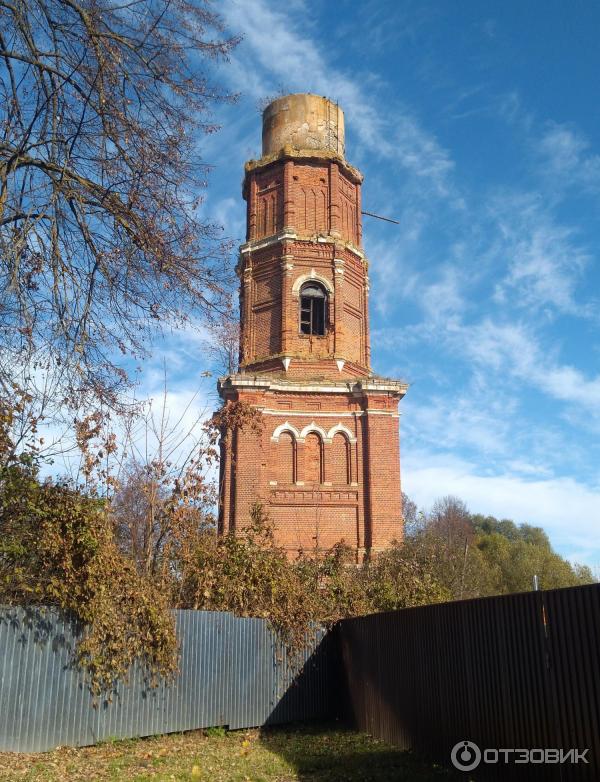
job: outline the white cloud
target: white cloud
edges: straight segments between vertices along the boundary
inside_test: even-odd
[[[446,322],[464,312],[466,305],[462,292],[463,286],[463,281],[457,267],[448,265],[439,270],[439,278],[434,282],[423,285],[419,292],[418,300],[424,310],[429,322],[437,323]]]
[[[218,225],[223,227],[225,236],[239,242],[243,242],[245,237],[246,229],[246,214],[243,200],[240,198],[236,199],[230,196],[218,200],[214,205],[208,200],[206,208],[206,212],[210,214],[210,218]]]
[[[520,94],[516,89],[499,96],[497,109],[499,117],[509,124],[518,128],[525,132],[529,132],[533,126],[535,121],[534,115],[524,107]]]
[[[391,139],[387,140],[387,128],[381,138],[376,139],[376,145],[386,158],[396,158],[402,167],[420,178],[427,179],[436,184],[438,195],[448,195],[447,175],[453,170],[454,164],[448,152],[440,146],[436,139],[425,131],[414,117],[403,114],[394,118],[394,127]],[[461,206],[462,202],[457,200],[456,205]]]
[[[426,218],[423,212],[405,209],[400,216],[400,226],[393,226],[393,241],[390,241],[389,231],[381,228],[374,219],[367,227],[368,257],[374,259],[369,271],[373,283],[371,289],[370,302],[380,313],[385,314],[400,300],[416,299],[420,294],[421,273],[414,265],[414,259],[419,253],[419,244],[426,222]]]
[[[578,551],[578,558],[592,564],[600,562],[600,537],[598,533],[600,522],[600,487],[587,486],[569,477],[529,479],[513,472],[487,476],[472,463],[457,458],[448,453],[413,452],[403,457],[403,490],[421,507],[430,508],[436,498],[450,494],[463,498],[471,511],[511,519],[518,523],[527,523],[543,527],[548,533],[553,543],[561,552],[574,558],[573,553]]]
[[[117,458],[154,458],[158,449],[161,429],[164,437],[163,449],[175,463],[186,457],[194,445],[202,436],[202,425],[219,405],[215,377],[202,375],[208,364],[205,354],[206,344],[211,338],[209,333],[197,324],[192,323],[156,339],[149,356],[140,362],[137,374],[131,366],[131,376],[137,375],[137,382],[121,396],[122,404],[139,410],[141,416],[131,418],[112,415],[106,429],[116,434],[118,449]],[[81,418],[89,412],[85,410],[73,411],[65,409],[61,418],[44,423],[39,428],[39,435],[45,440],[44,457],[52,457],[52,463],[43,466],[42,475],[69,476],[77,481],[81,478],[82,456],[75,444],[73,421],[75,417]]]
[[[426,401],[413,401],[408,398],[403,404],[404,413],[403,426],[406,436],[411,444],[422,443],[446,450],[472,448],[483,458],[505,457],[515,450],[515,439],[514,422],[511,418],[515,404],[502,398],[496,398],[487,391],[480,393],[473,390],[444,396],[435,394]]]

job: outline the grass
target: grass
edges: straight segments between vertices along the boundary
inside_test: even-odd
[[[59,748],[51,752],[32,755],[0,753],[0,780],[24,780],[28,782],[94,782],[98,780],[122,780],[126,782],[311,782],[420,782],[458,779],[448,771],[364,735],[340,729],[319,726],[252,731],[228,732],[222,729],[215,729],[141,739],[105,742],[97,746],[76,749]]]

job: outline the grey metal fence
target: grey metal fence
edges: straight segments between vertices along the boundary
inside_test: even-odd
[[[307,638],[306,648],[292,671],[286,659],[285,649],[262,619],[237,618],[224,612],[175,611],[178,636],[181,648],[180,671],[174,681],[151,690],[145,685],[140,670],[134,669],[127,685],[119,685],[112,701],[95,705],[81,673],[70,665],[78,628],[51,609],[0,609],[0,751],[36,752],[63,745],[83,746],[107,739],[152,735],[220,725],[239,728],[303,720],[330,718],[336,704],[334,655],[327,652],[332,640],[320,629]]]
[[[600,778],[600,585],[594,585],[427,606],[342,621],[338,629],[344,663],[348,715],[356,727],[401,747],[419,750],[449,766],[451,749],[460,741],[473,741],[481,749],[588,749],[585,763],[540,763],[538,750],[535,764],[506,765],[502,762],[481,765],[472,775],[503,780],[597,782]]]

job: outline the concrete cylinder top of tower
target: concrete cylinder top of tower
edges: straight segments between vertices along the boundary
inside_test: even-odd
[[[279,153],[284,147],[290,147],[296,150],[326,150],[344,156],[344,114],[337,104],[322,96],[300,93],[282,97],[271,102],[263,111],[262,152],[263,156]]]

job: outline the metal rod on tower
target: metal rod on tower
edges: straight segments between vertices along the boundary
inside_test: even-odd
[[[366,211],[361,211],[361,214],[369,216],[385,221],[393,223],[399,225],[400,221],[386,217],[382,216]]]

